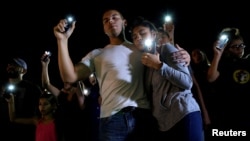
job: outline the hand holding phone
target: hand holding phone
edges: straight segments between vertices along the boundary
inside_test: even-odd
[[[5,89],[3,96],[5,99],[10,99],[11,95],[11,93],[12,95],[15,90],[15,85],[11,84],[10,84],[6,87],[6,91]]]
[[[42,61],[47,62],[48,58],[52,55],[50,51],[45,51],[43,57],[42,56]]]
[[[65,32],[70,28],[75,20],[75,19],[72,15],[68,15],[67,17],[66,15],[66,20],[67,22],[65,28]]]
[[[218,49],[223,49],[227,43],[229,39],[228,36],[229,35],[223,34],[222,33],[219,37],[219,42],[217,46],[215,47]]]
[[[156,52],[156,45],[155,41],[154,41],[150,39],[146,39],[144,43],[144,52],[150,53],[153,54]]]

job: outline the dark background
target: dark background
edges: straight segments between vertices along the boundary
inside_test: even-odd
[[[128,26],[135,16],[142,16],[154,22],[158,28],[163,22],[163,16],[167,13],[172,13],[174,17],[175,27],[175,42],[185,49],[189,51],[196,47],[201,48],[206,51],[210,58],[212,57],[212,45],[220,31],[226,27],[235,27],[239,28],[245,40],[246,45],[249,46],[249,39],[250,35],[249,24],[249,8],[245,2],[238,1],[222,3],[218,1],[203,1],[197,2],[187,1],[159,0],[147,1],[125,0],[105,0],[65,1],[53,1],[47,2],[43,1],[27,2],[8,2],[1,5],[1,20],[2,32],[1,39],[2,39],[0,64],[1,72],[1,80],[5,79],[5,74],[6,60],[13,56],[19,56],[27,62],[28,66],[28,71],[24,78],[35,82],[41,85],[41,67],[40,58],[46,49],[52,52],[51,62],[49,68],[51,83],[62,87],[61,79],[59,73],[57,61],[57,49],[56,40],[53,34],[53,27],[63,18],[68,14],[74,14],[77,21],[75,30],[70,39],[69,44],[70,54],[74,62],[78,61],[91,50],[95,48],[102,48],[108,42],[108,38],[104,35],[102,27],[102,10],[108,7],[112,7],[120,9],[123,13],[128,21]],[[129,34],[127,39],[130,39]],[[249,50],[247,46],[247,52]]]

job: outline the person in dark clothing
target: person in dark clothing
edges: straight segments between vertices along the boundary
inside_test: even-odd
[[[250,127],[250,115],[248,111],[249,103],[248,96],[249,98],[250,76],[250,60],[249,56],[245,52],[245,48],[246,46],[238,28],[226,28],[221,31],[221,34],[227,34],[229,38],[227,43],[220,49],[218,49],[219,41],[220,40],[216,41],[213,47],[214,55],[211,65],[208,70],[208,81],[214,84],[215,88],[216,98],[213,103],[216,108],[214,112],[215,117],[213,121],[213,128],[221,130],[227,130],[248,131],[249,133]]]
[[[10,97],[9,93],[13,94],[15,101],[14,105],[16,110],[15,109],[15,114],[17,118],[27,118],[35,116],[39,112],[37,107],[39,98],[42,93],[41,88],[36,84],[29,80],[25,80],[23,77],[27,72],[27,64],[22,58],[16,57],[18,58],[12,58],[8,63],[6,69],[6,74],[7,80],[3,83],[1,88],[0,105],[0,121],[1,137],[1,141],[4,141],[4,139],[13,140],[17,140],[34,141],[35,137],[35,126],[31,125],[26,125],[15,123],[11,123],[9,119],[8,106],[6,99]]]

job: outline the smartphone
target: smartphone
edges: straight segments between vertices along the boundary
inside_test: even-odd
[[[144,42],[144,52],[150,53],[153,54],[156,52],[156,42],[150,39],[146,39]]]
[[[14,92],[15,88],[15,85],[11,84],[9,84],[6,88],[6,90],[4,94],[3,95],[4,98],[9,99],[11,95],[10,94]]]
[[[42,61],[46,62],[48,59],[52,54],[50,51],[46,51],[44,52],[45,56],[42,60]]]
[[[10,92],[13,92],[15,88],[16,87],[12,84],[11,84],[7,86],[7,90]]]
[[[72,24],[75,20],[74,16],[70,15],[67,15],[66,17],[67,25],[65,27],[65,33],[72,25]]]
[[[229,39],[227,34],[221,34],[219,37],[219,43],[217,47],[216,45],[216,48],[221,49],[223,49],[224,48],[226,43],[227,43]]]

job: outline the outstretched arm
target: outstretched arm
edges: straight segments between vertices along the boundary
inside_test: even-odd
[[[44,53],[42,57],[41,56],[42,71],[42,87],[46,89],[50,92],[57,97],[60,93],[60,90],[56,87],[50,83],[48,68],[50,62],[50,58],[47,58],[46,60],[43,58],[47,56]]]
[[[175,44],[174,41],[174,32],[175,26],[173,22],[174,21],[169,21],[171,22],[165,22],[163,25],[163,29],[169,33],[169,35],[170,43],[174,45]]]
[[[8,103],[9,115],[10,121],[13,122],[23,124],[36,124],[37,120],[34,118],[17,118],[15,114],[15,104],[14,95],[12,94],[10,94],[10,98],[8,99],[6,99]]]
[[[79,80],[87,79],[90,74],[90,70],[85,65],[81,64],[80,64],[75,67],[70,57],[68,47],[68,40],[72,33],[75,28],[75,22],[73,22],[71,27],[66,31],[65,28],[67,24],[67,20],[66,19],[62,19],[54,28],[54,32],[56,39],[57,37],[58,53],[58,61],[60,74],[63,81],[64,82],[69,83],[73,83]]]
[[[68,40],[71,35],[72,34],[75,27],[75,21],[70,28],[66,31],[65,28],[67,25],[67,21],[66,19],[62,19],[54,28],[54,32],[56,39],[57,37],[58,53],[58,61],[60,73],[61,77],[64,82],[76,82],[77,78],[77,74],[75,73],[74,66],[69,54],[68,47]]]

